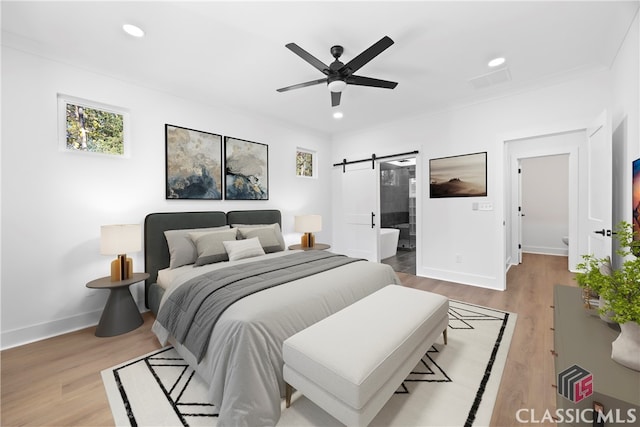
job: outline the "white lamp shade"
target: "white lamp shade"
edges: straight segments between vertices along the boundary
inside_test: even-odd
[[[100,254],[104,255],[117,255],[140,251],[142,246],[141,243],[141,226],[138,224],[119,224],[115,225],[109,225],[101,226]]]
[[[322,219],[320,215],[300,215],[295,217],[295,222],[294,227],[296,232],[309,233],[317,232],[321,231],[322,227]]]

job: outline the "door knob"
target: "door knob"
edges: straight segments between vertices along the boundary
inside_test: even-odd
[[[600,230],[594,231],[594,233],[599,234],[600,234],[603,236],[607,235],[605,236],[611,237],[613,233],[612,230],[606,230],[604,229]]]

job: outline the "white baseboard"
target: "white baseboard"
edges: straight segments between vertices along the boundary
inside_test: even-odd
[[[561,256],[568,256],[568,247],[555,247],[533,246],[528,246],[524,245],[522,251],[525,253]]]
[[[453,271],[441,269],[423,268],[419,268],[416,266],[417,271],[415,275],[424,277],[467,285],[497,290],[503,290],[497,284],[498,278],[491,276],[486,276],[474,274],[461,273],[457,271]]]
[[[84,313],[70,317],[51,321],[3,332],[0,336],[0,350],[4,350],[61,335],[97,325],[102,314],[102,310],[98,310],[92,312]],[[138,307],[141,312],[149,311],[138,302]]]
[[[102,310],[82,314],[67,318],[39,324],[3,332],[0,338],[0,347],[2,350],[27,344],[49,338],[78,330],[97,325],[101,315]]]

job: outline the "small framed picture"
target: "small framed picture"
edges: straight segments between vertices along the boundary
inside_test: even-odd
[[[166,157],[166,199],[189,199],[222,200],[222,135],[166,124],[165,129]]]
[[[315,151],[303,148],[296,148],[296,176],[300,177],[311,178],[317,178],[317,156]]]
[[[63,151],[96,154],[128,158],[130,154],[129,133],[129,114],[126,109],[66,95],[58,94],[59,148]]]

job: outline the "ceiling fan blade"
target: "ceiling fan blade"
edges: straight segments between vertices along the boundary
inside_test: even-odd
[[[393,40],[387,36],[386,36],[367,49],[340,68],[339,72],[349,75],[355,72],[393,44]]]
[[[331,99],[332,107],[335,107],[339,105],[340,104],[341,92],[331,92]]]
[[[327,75],[329,74],[329,67],[321,61],[294,43],[290,43],[286,45],[286,47],[324,74]]]
[[[306,82],[297,84],[282,88],[276,90],[279,92],[283,92],[287,91],[301,88],[318,84],[325,83],[326,83],[327,79],[323,78],[324,79],[320,79]]]
[[[398,83],[396,82],[389,81],[372,78],[352,75],[346,78],[347,85],[348,84],[366,86],[383,88],[394,89]]]

